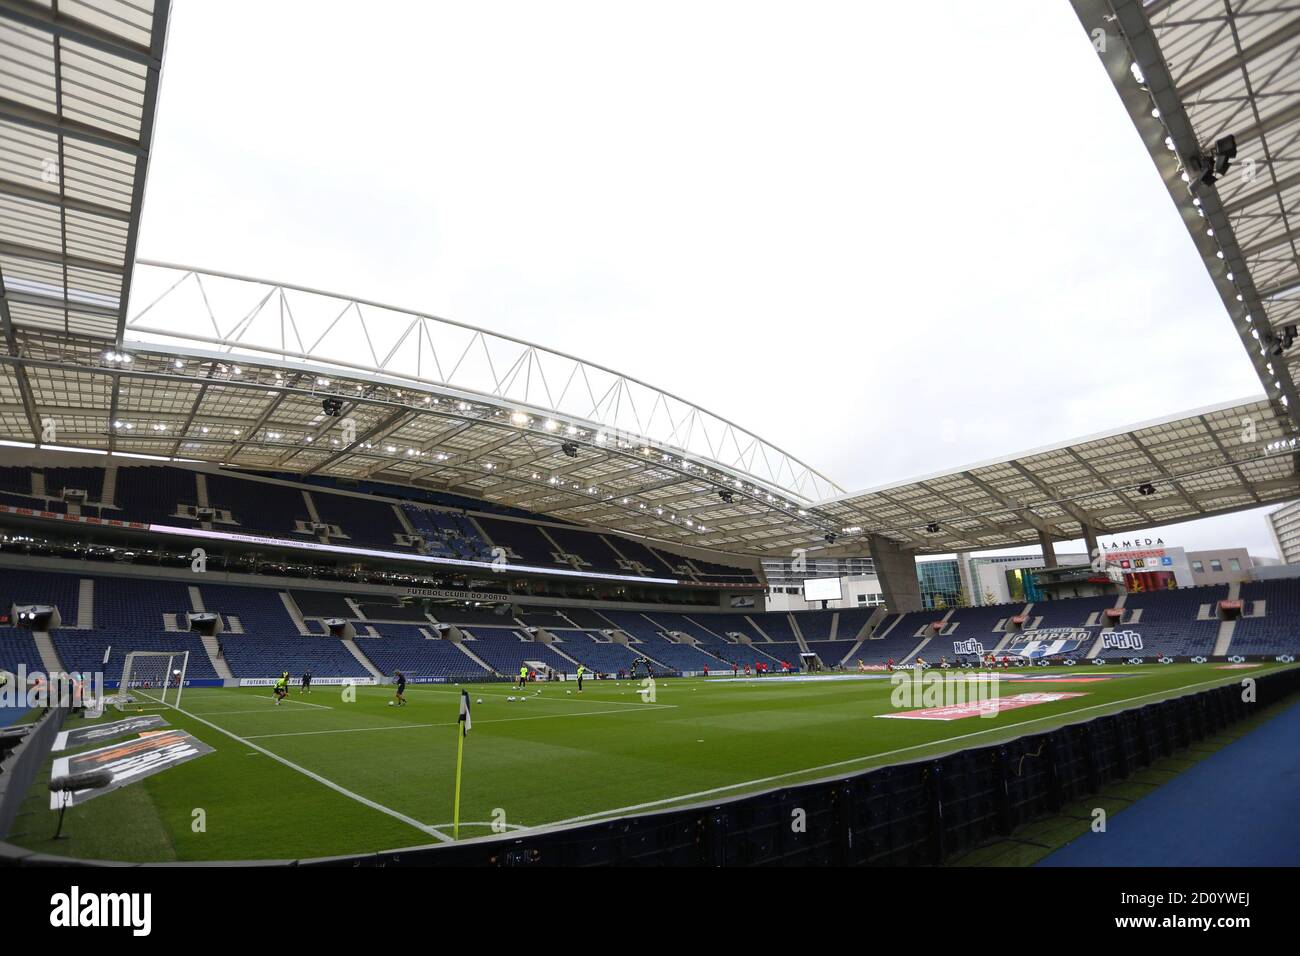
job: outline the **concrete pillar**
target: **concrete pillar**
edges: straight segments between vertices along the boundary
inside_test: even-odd
[[[969,552],[959,552],[956,556],[958,567],[960,585],[966,596],[967,601],[970,606],[981,606],[983,602],[983,595],[978,589],[971,573],[970,560],[971,556]]]
[[[1083,539],[1085,544],[1085,549],[1091,562],[1098,547],[1097,537],[1093,528],[1087,524],[1082,524]]]
[[[922,609],[920,586],[917,574],[915,555],[888,537],[872,534],[868,540],[868,544],[887,607],[894,612],[908,612]]]
[[[1039,530],[1039,540],[1042,551],[1045,568],[1057,568],[1057,561],[1052,540],[1046,532]]]

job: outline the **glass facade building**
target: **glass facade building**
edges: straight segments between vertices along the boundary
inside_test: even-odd
[[[958,561],[954,558],[930,561],[918,561],[916,566],[921,595],[922,604],[926,609],[955,607],[964,602]]]

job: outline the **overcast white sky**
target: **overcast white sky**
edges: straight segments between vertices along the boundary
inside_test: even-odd
[[[970,3],[569,2],[357,3],[175,0],[139,249],[140,256],[313,286],[410,307],[540,342],[650,381],[746,426],[855,490],[1262,392],[1194,249],[1068,2],[1005,0],[996,10]],[[1167,544],[1244,547],[1273,555],[1262,511],[1162,529]]]

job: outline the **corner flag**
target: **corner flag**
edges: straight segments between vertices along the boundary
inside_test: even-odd
[[[459,814],[464,737],[468,735],[472,725],[468,691],[462,689],[458,722],[462,727],[462,732],[458,736],[457,760],[455,778],[455,791],[453,813],[453,838],[458,839],[459,833]]]
[[[463,735],[467,735],[471,729],[471,724],[470,699],[467,691],[462,689],[460,709],[458,721],[463,724]]]

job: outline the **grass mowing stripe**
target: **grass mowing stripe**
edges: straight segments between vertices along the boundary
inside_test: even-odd
[[[326,730],[249,735],[246,740],[284,737],[291,737],[392,730],[456,726],[460,721],[445,722]],[[598,716],[624,712],[606,709],[605,710],[536,715],[521,717],[482,719],[474,721],[475,725],[535,720],[564,718],[586,716]],[[648,709],[674,708],[679,705],[643,705]]]
[[[616,706],[656,707],[674,706],[676,705],[661,705],[656,703],[615,701],[601,699],[601,702]],[[530,699],[535,699],[542,702],[570,703],[574,704],[583,702],[581,698],[571,700],[567,697],[544,697],[538,694],[530,695]],[[449,695],[459,696],[460,691],[446,691],[422,686],[417,689],[422,693]],[[476,691],[474,697],[491,697],[506,698],[517,695]],[[606,688],[597,687],[598,691]]]
[[[423,824],[408,816],[345,788],[324,777],[309,770],[199,716],[179,708],[174,708],[180,713],[207,726],[280,763],[353,800],[401,821],[443,842],[451,842],[452,838],[434,827]]]
[[[1243,678],[1234,676],[1181,687],[1173,694],[1165,690],[1072,710],[1066,713],[1035,718],[921,744],[850,758],[821,765],[727,785],[697,792],[573,817],[538,826],[543,827],[565,826],[610,816],[636,812],[691,800],[697,800],[734,790],[771,783],[790,778],[823,772],[854,764],[948,744],[962,740],[1064,717],[1070,717],[1093,710],[1116,707],[1123,704],[1163,695],[1169,699],[1200,687],[1232,684]],[[1075,722],[1067,720],[1061,726]]]

